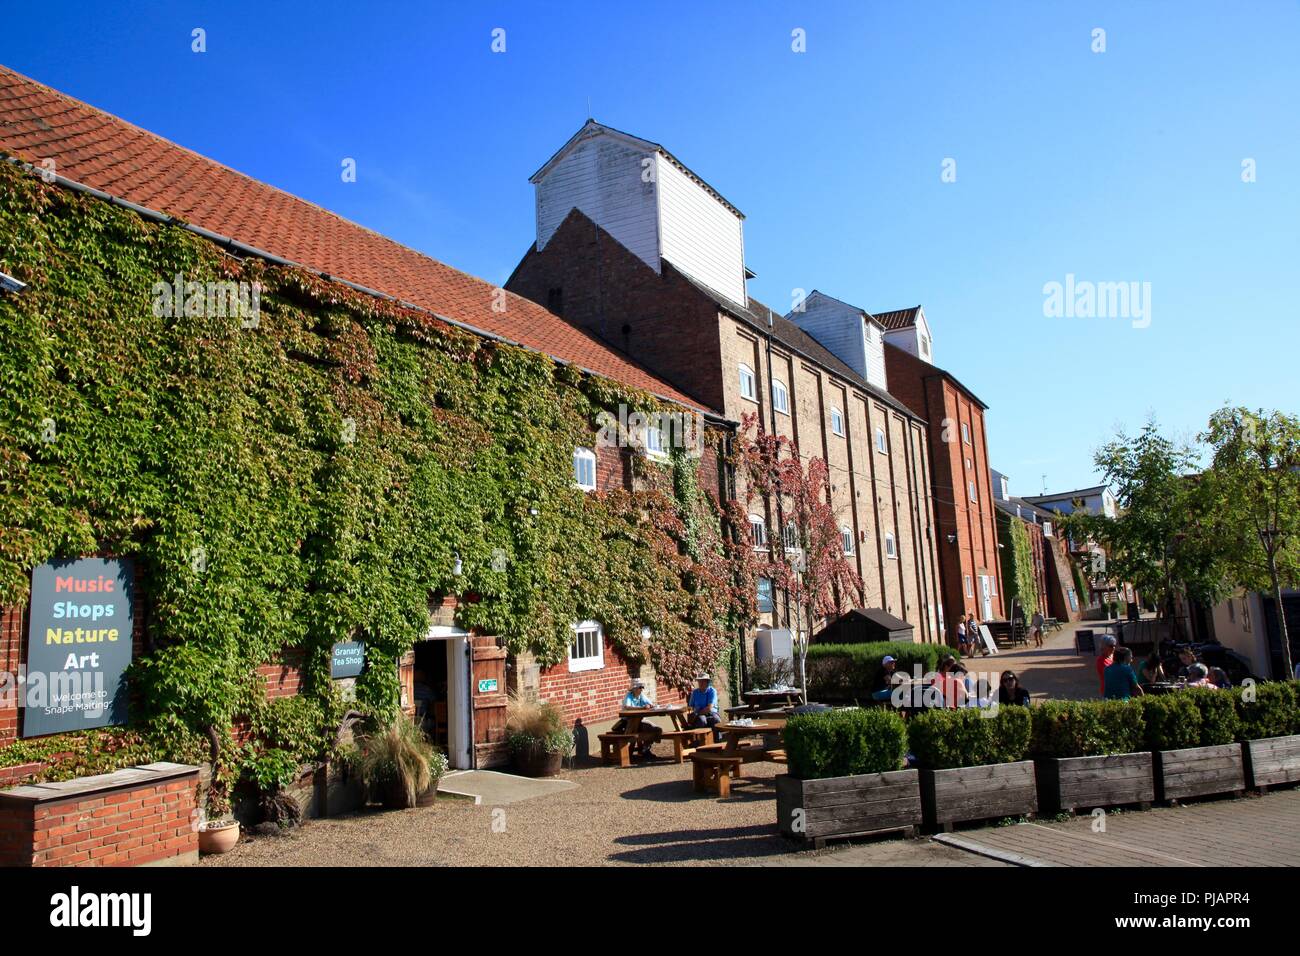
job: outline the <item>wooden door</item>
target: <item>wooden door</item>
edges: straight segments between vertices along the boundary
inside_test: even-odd
[[[501,766],[509,762],[509,755],[505,746],[506,720],[506,650],[496,646],[496,637],[471,637],[471,699],[474,765],[478,768]]]

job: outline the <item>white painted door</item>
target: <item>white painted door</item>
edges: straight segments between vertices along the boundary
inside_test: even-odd
[[[981,586],[982,608],[982,620],[987,621],[992,620],[993,616],[992,610],[991,577],[986,575],[980,575]]]

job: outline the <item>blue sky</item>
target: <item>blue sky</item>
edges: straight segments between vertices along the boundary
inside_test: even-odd
[[[1300,319],[1300,4],[1290,0],[1243,3],[897,2],[572,3],[136,2],[110,12],[49,0],[9,7],[0,43],[1,63],[482,277],[502,283],[534,236],[531,173],[593,113],[597,120],[662,143],[743,211],[752,295],[787,308],[794,288],[820,289],[873,311],[923,304],[934,330],[936,359],[989,405],[989,455],[1020,495],[1093,484],[1092,452],[1122,423],[1136,429],[1152,413],[1172,434],[1193,435],[1224,401],[1300,412],[1297,355]],[[1045,283],[1081,281],[1150,283],[1150,320],[1044,316]],[[357,160],[358,182],[341,182],[342,158]],[[190,51],[195,27],[206,30],[207,53]],[[506,53],[491,52],[492,29],[505,29]],[[795,28],[806,32],[806,53],[790,49]],[[956,182],[940,179],[945,159],[956,160]],[[1105,29],[1105,53],[1093,53],[1095,28]],[[1255,163],[1256,182],[1241,181],[1246,159]]]

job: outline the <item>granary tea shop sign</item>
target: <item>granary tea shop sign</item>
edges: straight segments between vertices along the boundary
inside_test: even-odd
[[[49,562],[33,570],[24,696],[25,706],[22,735],[28,737],[125,723],[127,690],[123,675],[132,658],[133,621],[132,617],[133,569],[129,559],[84,558]]]

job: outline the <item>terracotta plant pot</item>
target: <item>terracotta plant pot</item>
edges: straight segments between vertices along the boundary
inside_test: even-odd
[[[219,854],[226,853],[236,845],[239,839],[241,830],[239,821],[221,821],[205,824],[198,832],[199,849],[202,854]]]

